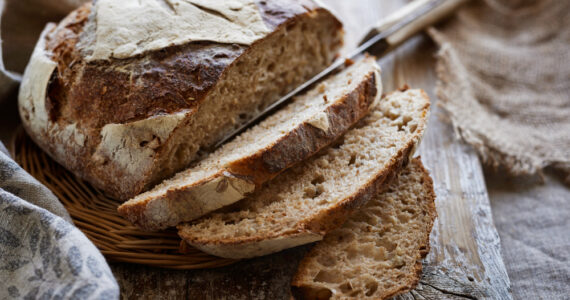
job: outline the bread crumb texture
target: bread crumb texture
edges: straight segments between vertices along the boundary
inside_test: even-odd
[[[190,244],[214,255],[236,258],[266,254],[284,249],[279,247],[248,253],[251,245],[268,240],[285,240],[288,236],[297,238],[302,234],[323,236],[326,232],[341,225],[344,217],[370,198],[370,192],[406,160],[410,150],[419,142],[425,128],[430,101],[422,90],[396,91],[374,104],[370,113],[357,124],[355,128],[345,134],[337,144],[325,149],[305,163],[296,165],[275,178],[262,188],[224,212],[215,213],[192,223],[179,226],[179,235]],[[291,243],[285,245],[290,248]]]
[[[293,102],[242,134],[209,155],[195,166],[179,173],[172,178],[161,183],[151,190],[135,197],[119,207],[119,213],[135,224],[149,230],[161,229],[170,226],[175,226],[184,221],[190,221],[212,211],[235,202],[245,197],[245,193],[251,193],[255,187],[269,180],[288,167],[314,154],[341,135],[366,114],[370,105],[381,92],[379,67],[373,58],[366,58],[340,73],[325,80],[329,89],[325,91],[316,87],[295,98]],[[331,100],[326,103],[322,101],[323,95],[328,95]],[[346,78],[353,78],[353,84],[345,85]],[[314,122],[315,118],[320,120],[317,127]]]
[[[294,292],[298,298],[307,299],[386,299],[410,290],[417,284],[421,273],[421,259],[429,252],[429,236],[436,214],[434,199],[433,183],[428,173],[423,167],[418,157],[399,174],[398,178],[392,182],[386,192],[380,193],[359,211],[350,217],[343,227],[331,232],[304,257],[292,282]]]

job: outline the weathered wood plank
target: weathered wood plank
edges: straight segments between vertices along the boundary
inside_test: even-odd
[[[431,238],[431,251],[425,261],[425,271],[418,288],[407,296],[418,298],[426,298],[459,297],[475,299],[511,299],[510,284],[501,254],[500,240],[492,219],[490,204],[480,163],[474,151],[468,146],[455,139],[451,126],[442,120],[444,114],[437,104],[437,98],[434,93],[436,82],[434,53],[436,52],[435,45],[425,36],[418,36],[407,43],[383,60],[385,91],[389,91],[407,84],[415,88],[423,88],[429,94],[433,104],[429,126],[420,149],[420,153],[434,180],[437,197],[436,204],[438,215]]]
[[[499,237],[493,225],[488,198],[479,161],[472,150],[454,139],[451,128],[440,120],[441,112],[437,105],[433,105],[429,127],[420,150],[424,162],[430,170],[435,182],[437,198],[436,203],[439,215],[432,234],[431,251],[424,264],[424,273],[418,287],[413,291],[398,298],[405,299],[510,299],[509,282],[500,253]],[[289,282],[306,248],[299,248],[214,270],[174,271],[124,264],[113,264],[112,268],[121,286],[122,296],[127,299],[186,298],[215,299],[290,299]],[[414,38],[381,62],[383,70],[383,83],[387,92],[407,83],[411,86],[425,89],[434,101],[435,75],[433,71],[435,47],[425,36]],[[386,1],[364,0],[359,1],[330,0],[326,1],[343,19],[346,29],[346,43],[349,48],[354,46],[374,22],[404,4],[403,0]]]

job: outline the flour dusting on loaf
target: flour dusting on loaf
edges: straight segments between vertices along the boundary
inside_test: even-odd
[[[94,10],[95,16],[89,21],[95,23],[96,37],[93,44],[86,49],[87,61],[114,58],[127,58],[149,51],[158,50],[166,47],[198,41],[208,41],[231,44],[232,43],[248,45],[265,36],[269,31],[262,18],[256,4],[251,0],[214,1],[208,0],[120,0],[99,0],[95,3]]]
[[[83,5],[64,18],[57,26],[49,25],[40,38],[24,75],[19,96],[19,108],[25,130],[35,142],[57,162],[112,197],[125,200],[146,190],[187,167],[218,141],[284,95],[322,70],[333,61],[342,43],[342,24],[328,11],[310,0],[287,0],[265,1],[243,0],[210,1],[202,0],[130,0],[120,1],[101,0]]]
[[[152,156],[156,151],[169,136],[174,129],[186,118],[188,111],[183,111],[174,114],[158,116],[123,124],[107,124],[101,130],[101,141],[94,155],[99,163],[104,163],[109,159],[116,161],[119,166],[126,169],[129,173],[142,176],[145,175],[140,173],[147,170],[147,164],[151,162],[147,159]]]
[[[33,52],[25,72],[28,76],[23,77],[20,89],[20,102],[19,106],[22,116],[29,126],[35,130],[42,130],[48,126],[48,116],[45,104],[46,92],[46,88],[51,77],[57,65],[54,61],[50,59],[45,50],[45,38],[46,33],[54,29],[56,24],[50,23],[45,27],[40,36],[38,43]]]

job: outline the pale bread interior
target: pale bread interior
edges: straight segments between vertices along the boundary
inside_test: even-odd
[[[173,190],[196,184],[223,171],[223,167],[234,161],[242,160],[253,154],[261,152],[274,144],[295,128],[306,122],[323,130],[327,128],[328,122],[325,111],[330,106],[335,104],[347,94],[354,90],[373,72],[379,71],[378,66],[371,57],[359,61],[338,74],[327,79],[299,97],[295,98],[293,102],[267,118],[259,124],[233,139],[199,162],[196,166],[180,172],[170,179],[164,181],[149,191],[141,194],[128,201],[129,205],[166,194],[168,190]]]
[[[342,31],[336,30],[337,22],[330,14],[319,12],[301,18],[299,17],[286,26],[279,27],[276,32],[259,41],[228,68],[188,123],[178,129],[171,138],[173,142],[168,145],[156,163],[159,172],[153,172],[151,183],[158,183],[157,179],[163,179],[188,166],[195,161],[216,142],[252,118],[269,105],[322,70],[332,62],[342,43]],[[216,63],[215,57],[212,62]]]
[[[429,100],[421,90],[409,90],[402,92],[395,92],[374,104],[369,114],[352,130],[347,133],[337,145],[326,149],[305,163],[297,165],[272,180],[265,186],[232,207],[233,212],[216,213],[192,223],[179,226],[181,237],[194,246],[207,245],[214,247],[225,244],[234,245],[293,235],[302,230],[307,223],[315,220],[326,219],[326,214],[344,201],[351,201],[350,197],[372,181],[379,171],[387,168],[398,152],[406,148],[412,143],[417,145],[424,130]],[[227,254],[216,252],[217,255],[232,255],[230,246]]]
[[[436,214],[434,201],[435,197],[432,180],[418,158],[411,162],[390,185],[387,191],[376,196],[362,209],[350,217],[343,227],[330,232],[303,258],[292,284],[303,299],[342,299],[347,298],[370,299],[385,299],[413,288],[419,279],[421,268],[420,259],[427,254],[429,247],[429,236]]]

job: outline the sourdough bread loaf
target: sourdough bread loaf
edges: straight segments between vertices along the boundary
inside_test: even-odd
[[[293,291],[297,299],[388,299],[412,289],[418,284],[422,268],[421,259],[426,256],[429,250],[429,236],[437,213],[435,209],[433,183],[428,173],[424,168],[420,159],[416,157],[398,176],[389,186],[386,191],[374,196],[363,208],[350,217],[341,228],[331,231],[307,253],[299,265],[297,272],[292,281]]]
[[[338,144],[325,149],[305,163],[294,166],[268,182],[265,186],[223,212],[214,213],[204,218],[178,226],[180,237],[189,244],[205,252],[226,258],[246,258],[268,254],[299,245],[321,240],[326,233],[341,226],[350,214],[376,196],[407,162],[420,142],[425,129],[430,105],[427,95],[420,89],[393,92],[385,98],[373,104],[371,112],[358,123],[355,128],[347,132]]]
[[[265,182],[269,180],[285,169],[309,157],[333,141],[366,115],[370,105],[381,93],[380,70],[373,57],[367,57],[348,67],[340,73],[328,78],[304,94],[296,98],[292,103],[236,138],[202,160],[194,167],[181,172],[174,177],[122,204],[118,210],[121,215],[145,230],[155,230],[177,225],[182,222],[189,221],[241,199]]]
[[[118,1],[99,0],[92,4],[86,4],[71,13],[57,25],[49,24],[41,35],[24,75],[19,96],[19,108],[24,127],[35,142],[59,163],[115,198],[128,199],[188,166],[200,153],[283,95],[325,68],[333,60],[342,42],[342,24],[327,10],[311,0],[278,0],[270,1],[236,0],[229,1],[177,0]]]

